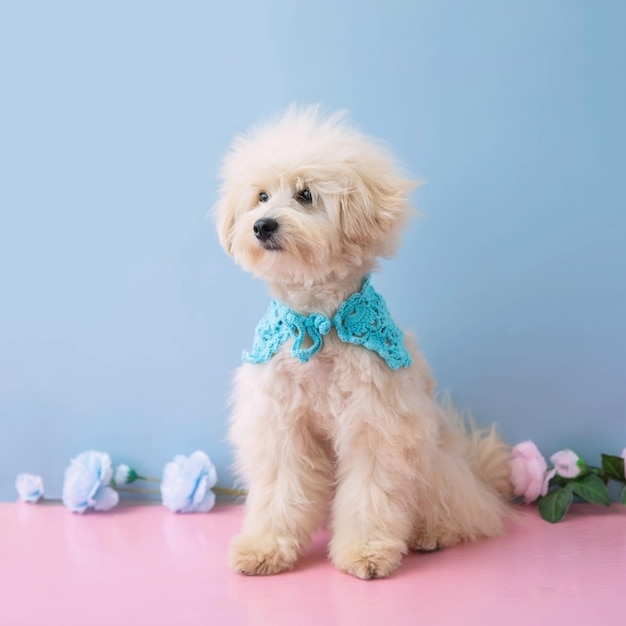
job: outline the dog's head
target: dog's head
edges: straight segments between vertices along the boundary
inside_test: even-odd
[[[394,161],[381,145],[347,126],[343,114],[321,119],[316,108],[290,108],[278,122],[255,128],[248,134],[237,137],[225,158],[221,172],[222,184],[216,211],[218,231],[222,246],[242,267],[271,282],[319,283],[331,276],[341,276],[362,266],[368,272],[376,257],[393,255],[397,246],[399,231],[409,210],[408,195],[415,185],[398,174]]]

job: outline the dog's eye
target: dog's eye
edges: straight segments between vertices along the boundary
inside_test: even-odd
[[[263,203],[267,202],[269,200],[269,196],[266,192],[262,191],[261,191],[258,196],[259,197],[259,201]]]
[[[296,196],[298,200],[299,201],[303,203],[308,204],[312,203],[313,198],[311,193],[309,189],[305,188],[297,192],[297,196]]]

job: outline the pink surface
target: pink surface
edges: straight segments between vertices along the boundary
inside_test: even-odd
[[[553,526],[539,519],[534,511],[526,512],[505,537],[425,555],[413,554],[406,557],[399,571],[390,580],[360,581],[338,572],[325,560],[326,533],[319,533],[309,552],[294,572],[266,578],[248,578],[230,573],[226,566],[227,544],[241,523],[242,509],[236,506],[219,506],[208,514],[176,515],[159,506],[125,506],[108,513],[76,515],[57,505],[0,504],[0,624],[7,626],[27,625],[98,626],[102,624],[189,625],[269,624],[278,625],[425,624],[465,625],[597,624],[623,616],[626,587],[626,508],[615,505],[609,510],[585,506],[574,507],[566,521]]]

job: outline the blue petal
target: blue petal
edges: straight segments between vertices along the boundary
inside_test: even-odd
[[[96,511],[105,511],[109,510],[118,504],[119,500],[119,493],[110,487],[102,487],[94,494],[94,502],[93,506]]]

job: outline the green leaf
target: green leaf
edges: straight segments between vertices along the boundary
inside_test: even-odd
[[[542,518],[548,522],[555,523],[562,520],[573,500],[573,494],[571,488],[568,486],[554,490],[546,496],[540,498],[538,502],[539,512]]]
[[[550,480],[549,482],[549,486],[551,487],[556,486],[563,487],[567,485],[570,481],[570,479],[563,478],[559,474],[555,474]]]
[[[608,479],[622,482],[626,481],[624,470],[624,460],[622,457],[602,454],[602,471]]]
[[[594,474],[588,474],[577,480],[571,482],[571,487],[574,493],[588,502],[606,506],[610,506],[610,499],[607,488],[601,478]]]
[[[626,486],[625,486],[622,492],[621,497],[621,504],[626,506]]]

